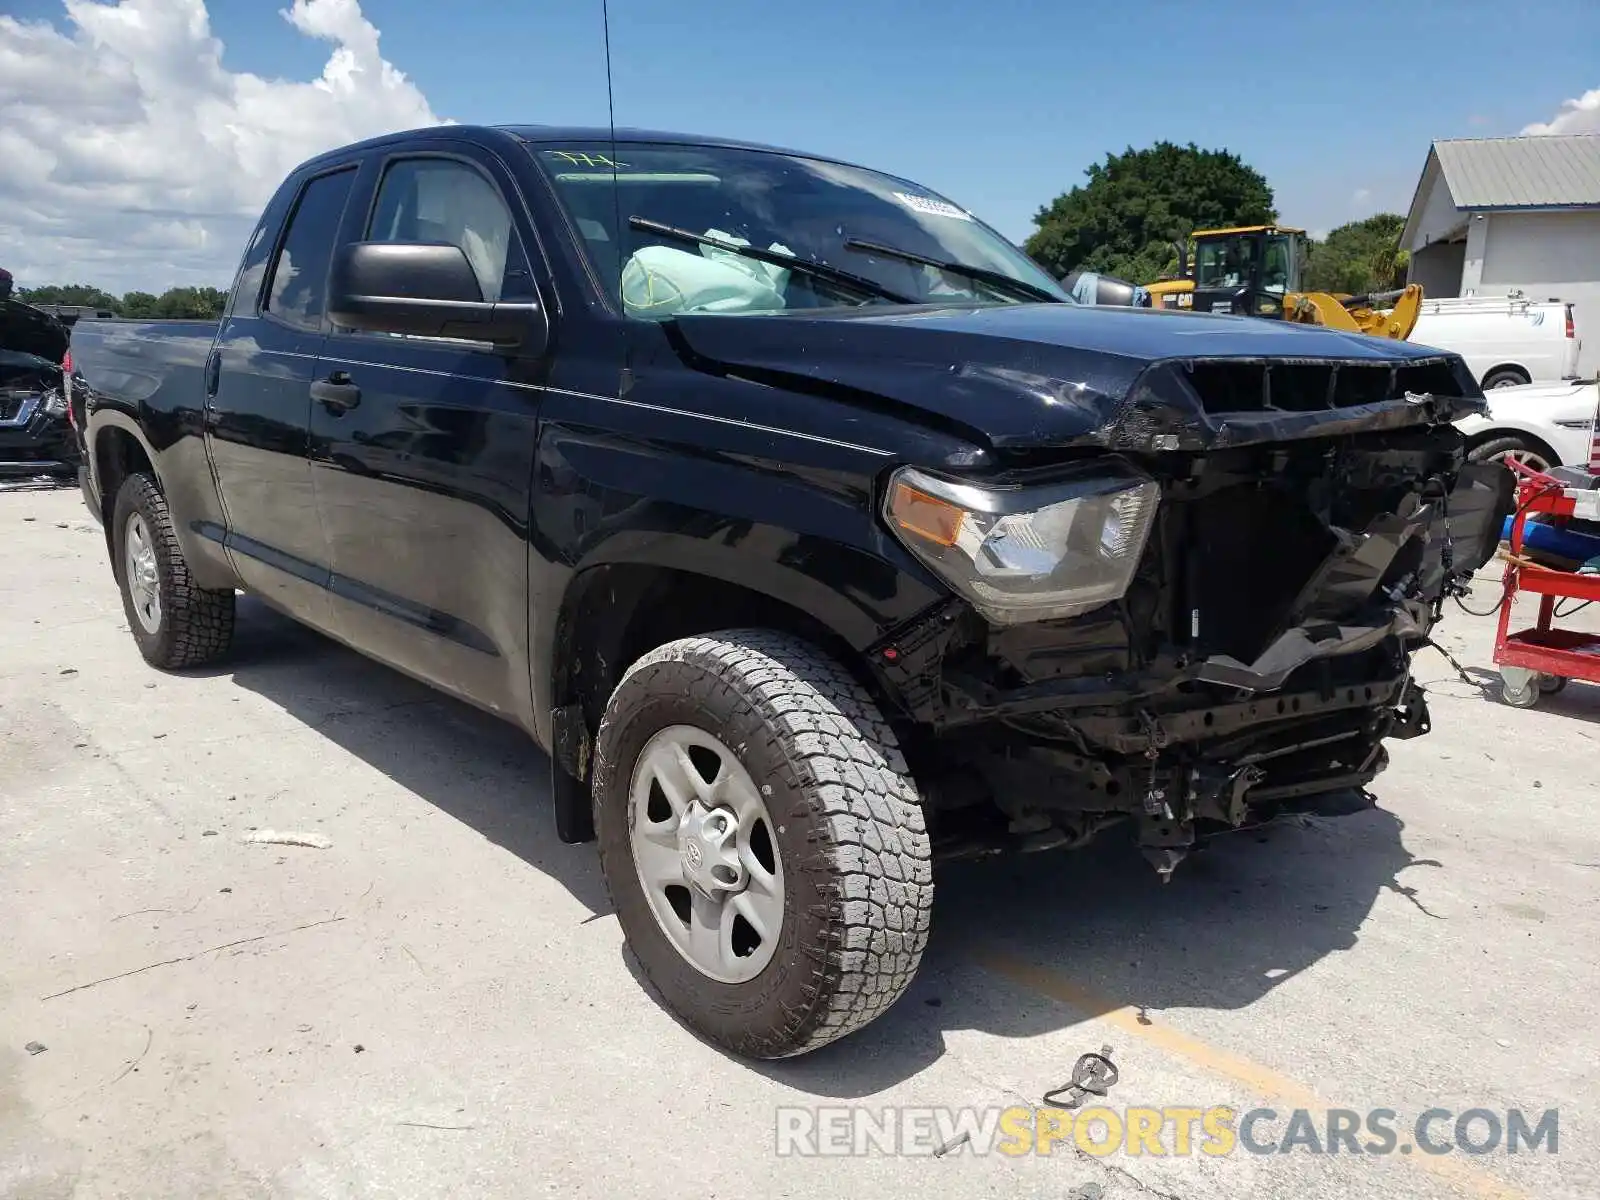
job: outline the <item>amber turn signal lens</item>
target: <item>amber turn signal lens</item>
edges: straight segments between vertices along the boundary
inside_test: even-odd
[[[965,512],[955,505],[917,490],[901,481],[894,485],[888,508],[891,517],[902,530],[941,546],[950,547],[956,544]]]

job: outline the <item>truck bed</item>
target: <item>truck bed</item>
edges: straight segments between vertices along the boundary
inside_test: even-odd
[[[204,368],[220,322],[201,320],[156,320],[86,319],[75,323],[70,344],[76,369],[102,382],[104,397],[124,405],[137,405],[159,395],[177,402],[178,407],[199,409],[204,397]]]

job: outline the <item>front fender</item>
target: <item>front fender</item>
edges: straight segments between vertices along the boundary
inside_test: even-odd
[[[623,531],[608,539],[581,563],[579,573],[608,565],[649,566],[711,578],[756,593],[809,614],[841,640],[859,651],[875,642],[887,626],[937,599],[934,592],[916,586],[893,564],[859,548],[751,522],[726,521],[715,539],[676,532]],[[907,604],[906,590],[916,591],[916,598]]]
[[[607,568],[638,567],[693,576],[770,599],[774,604],[801,611],[845,646],[863,652],[889,630],[944,599],[949,594],[924,568],[896,549],[883,554],[769,525],[723,519],[713,525],[709,520],[693,532],[626,529],[615,532],[558,579],[547,561],[533,563],[534,594],[530,618],[530,649],[536,737],[550,746],[549,713],[562,703],[573,631],[581,615],[596,608],[619,607],[619,619],[627,619],[622,609],[634,599],[609,595],[592,584],[608,577]]]
[[[534,475],[530,538],[530,673],[536,736],[548,746],[551,708],[567,703],[560,687],[564,664],[563,631],[572,627],[575,606],[587,603],[580,581],[589,572],[617,566],[670,571],[739,589],[801,611],[843,645],[860,648],[947,594],[943,586],[885,530],[875,514],[879,478],[897,459],[889,451],[830,437],[670,408],[556,393],[545,408]],[[743,389],[749,411],[773,399],[767,389],[715,379],[708,386]]]

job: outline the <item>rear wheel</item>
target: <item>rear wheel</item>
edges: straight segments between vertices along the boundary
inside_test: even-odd
[[[131,632],[146,662],[163,670],[201,665],[223,655],[231,643],[235,610],[235,591],[203,589],[193,582],[175,535],[164,496],[148,474],[129,474],[116,495],[112,518],[113,562]]]
[[[645,975],[670,1010],[710,1040],[750,1058],[773,1059],[806,1053],[862,1027],[886,1011],[909,985],[926,946],[933,893],[929,842],[917,791],[891,731],[869,696],[844,668],[805,642],[769,631],[735,630],[675,641],[648,653],[630,668],[609,701],[598,735],[593,791],[601,865],[623,932]]]
[[[1525,385],[1530,382],[1529,377],[1519,369],[1513,368],[1499,368],[1486,375],[1481,385],[1483,390],[1488,390],[1505,387]]]
[[[1532,440],[1518,435],[1506,435],[1488,439],[1472,449],[1470,455],[1471,461],[1480,462],[1514,460],[1522,465],[1538,471],[1546,471],[1556,465],[1549,451]]]
[[[1558,694],[1564,690],[1569,682],[1567,678],[1542,673],[1538,681],[1538,687],[1541,694],[1546,695],[1553,695]]]

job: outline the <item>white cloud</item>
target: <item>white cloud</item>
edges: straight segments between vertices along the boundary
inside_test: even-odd
[[[1365,204],[1371,199],[1372,193],[1370,189],[1366,188],[1360,188],[1355,190],[1352,196],[1352,202],[1357,205]]]
[[[1530,124],[1521,130],[1522,135],[1534,135],[1600,133],[1600,87],[1584,93],[1580,98],[1564,100],[1558,113],[1550,122]]]
[[[211,33],[205,0],[64,0],[66,29],[0,16],[0,245],[0,265],[12,271],[18,285],[88,282],[118,293],[134,288],[158,292],[175,285],[228,286],[252,221],[290,168],[321,151],[381,133],[442,123],[420,90],[380,54],[378,30],[363,16],[358,0],[297,0],[279,14],[303,35],[334,45],[320,77],[307,81],[268,79],[223,67],[223,46]]]

